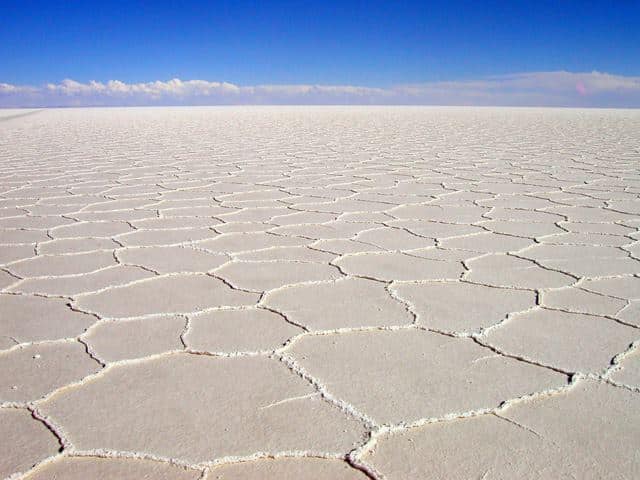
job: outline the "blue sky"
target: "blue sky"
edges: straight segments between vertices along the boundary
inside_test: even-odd
[[[432,103],[469,103],[615,105],[640,106],[640,1],[423,1],[257,2],[119,1],[98,2],[8,1],[0,2],[0,105],[77,102],[83,104],[206,103],[306,103]],[[251,87],[265,86],[321,86],[308,93],[261,90],[259,97]],[[166,83],[173,79],[210,81],[216,91],[191,84],[188,88]],[[584,77],[562,77],[567,93],[551,88],[548,98],[544,96],[560,73]],[[221,98],[220,84],[241,88],[232,99]],[[428,95],[399,93],[397,88],[428,86]],[[160,94],[130,85],[147,85],[164,81]],[[515,74],[529,74],[526,88],[509,80]],[[325,86],[343,86],[362,89],[354,96],[354,90],[321,90]],[[118,81],[118,88],[108,87],[110,81]],[[541,87],[529,82],[541,78]]]

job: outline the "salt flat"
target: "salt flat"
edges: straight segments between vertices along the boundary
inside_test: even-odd
[[[234,108],[69,109],[0,114],[0,477],[35,479],[301,479],[589,479],[640,478],[640,134],[640,111],[620,110],[376,107],[250,107]]]

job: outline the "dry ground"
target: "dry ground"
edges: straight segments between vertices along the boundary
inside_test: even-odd
[[[640,333],[640,112],[605,110],[299,107],[295,108],[181,108],[44,110],[27,115],[14,111],[0,112],[0,472],[0,477],[34,479],[368,479],[615,479],[640,477],[640,351],[636,348]]]

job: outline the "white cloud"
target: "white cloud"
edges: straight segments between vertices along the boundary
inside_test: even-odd
[[[127,83],[117,80],[110,80],[105,83],[94,81],[83,83],[69,79],[39,87],[0,83],[0,107],[132,105],[173,105],[251,104],[400,104],[492,105],[589,106],[640,107],[640,77],[622,76],[599,72],[579,73],[557,71],[520,73],[471,80],[432,82],[383,88],[343,85],[269,85],[241,86],[230,83],[199,80],[184,81],[179,79],[141,83]]]
[[[111,80],[105,83],[91,81],[85,84],[70,79],[66,79],[57,84],[46,84],[46,91],[53,95],[78,96],[128,97],[137,96],[141,99],[147,97],[151,99],[166,97],[210,96],[216,94],[226,94],[238,92],[240,88],[230,83],[211,82],[200,80],[183,81],[179,79],[173,79],[167,82],[157,81],[153,82],[128,84],[118,80]]]
[[[31,93],[37,92],[37,88],[26,86],[20,86],[4,83],[0,83],[0,95],[13,95]]]

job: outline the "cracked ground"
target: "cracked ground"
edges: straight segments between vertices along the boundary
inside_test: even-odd
[[[266,107],[252,108],[81,109],[0,113],[0,478],[23,479],[351,479],[628,479],[640,477],[640,117],[638,111],[529,109]]]

